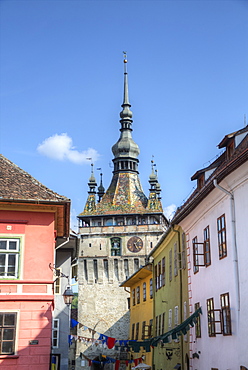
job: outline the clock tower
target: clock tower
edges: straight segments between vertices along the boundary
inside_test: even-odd
[[[139,147],[132,138],[132,114],[130,107],[128,89],[127,58],[125,54],[124,61],[124,96],[120,118],[120,136],[117,142],[112,146],[114,168],[111,182],[106,192],[103,186],[102,179],[98,188],[95,178],[93,164],[91,166],[91,175],[88,183],[89,187],[88,197],[83,212],[79,214],[79,229],[80,241],[78,259],[78,320],[81,325],[78,330],[77,357],[82,354],[91,360],[97,359],[101,355],[116,358],[119,353],[114,348],[110,349],[100,341],[96,346],[94,340],[99,338],[99,333],[117,340],[127,340],[129,335],[129,314],[128,303],[129,293],[119,286],[126,279],[146,263],[146,258],[168,226],[168,222],[163,213],[160,194],[161,190],[153,162],[149,179],[150,188],[148,198],[144,193],[139,179],[138,164]],[[92,339],[92,332],[83,331],[85,327],[93,329],[94,336]],[[76,369],[80,368],[80,357],[76,362]],[[91,341],[84,340],[88,336]]]

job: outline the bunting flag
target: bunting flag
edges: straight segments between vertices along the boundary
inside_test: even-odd
[[[115,365],[115,370],[119,370],[120,362],[120,360],[116,360]]]
[[[90,367],[93,364],[99,364],[104,366],[104,364],[115,363],[115,370],[118,370],[120,365],[120,360],[118,359],[114,359],[109,357],[105,355],[101,355],[101,357],[102,361],[100,361],[92,360],[86,356],[85,356],[82,352],[80,356],[83,356],[88,362]],[[133,363],[135,364],[142,363],[142,359],[141,357],[134,360],[126,360],[125,363],[127,367],[128,365],[129,364]]]
[[[70,345],[73,337],[76,340],[84,341],[87,343],[91,343],[97,345],[102,345],[111,349],[119,342],[120,346],[128,346],[132,348],[135,353],[139,352],[141,346],[146,352],[150,352],[150,347],[154,348],[156,346],[161,342],[165,343],[169,343],[171,338],[174,340],[178,339],[178,336],[184,335],[191,329],[189,328],[194,326],[200,314],[202,314],[201,306],[188,318],[183,322],[179,325],[167,332],[159,336],[142,341],[132,340],[122,340],[109,337],[103,334],[98,333],[93,329],[87,327],[75,320],[71,318],[71,324],[72,328],[78,325],[82,327],[84,326],[84,330],[89,330],[92,334],[92,338],[85,337],[72,335],[68,338]],[[99,335],[99,339],[94,339],[94,333]]]

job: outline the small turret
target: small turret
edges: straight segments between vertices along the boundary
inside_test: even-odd
[[[103,187],[102,180],[102,175],[104,174],[100,173],[100,184],[98,188],[98,194],[97,192],[98,198],[98,202],[100,202],[105,192],[105,188]]]
[[[152,159],[151,163],[152,171],[149,177],[150,188],[149,190],[150,192],[149,197],[148,204],[147,208],[150,210],[162,210],[161,197],[160,195],[161,191],[160,185],[158,181],[157,170],[153,170],[156,165]]]
[[[93,168],[94,166],[92,162],[91,167],[91,175],[89,179],[88,185],[89,187],[88,196],[84,210],[84,212],[91,212],[95,210],[96,208],[96,191],[95,189],[97,185],[96,180],[94,174]]]

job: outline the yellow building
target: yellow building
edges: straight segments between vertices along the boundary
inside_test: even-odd
[[[185,325],[189,310],[188,307],[188,289],[187,260],[185,236],[180,227],[176,225],[170,227],[150,254],[148,258],[153,258],[153,280],[154,300],[153,319],[154,325],[152,345],[154,346],[153,355],[153,360],[154,370],[165,370],[178,369],[185,370],[189,369],[189,335],[188,333],[189,325]],[[181,329],[176,334],[176,327]]]
[[[152,264],[150,263],[143,266],[119,286],[129,288],[130,296],[130,321],[129,340],[137,341],[131,349],[131,359],[136,360],[142,358],[142,361],[148,365],[152,366],[152,348],[149,340],[152,336],[153,318],[153,291],[152,268]],[[132,362],[129,366],[130,369],[135,366]]]

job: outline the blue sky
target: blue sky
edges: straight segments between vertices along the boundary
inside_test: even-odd
[[[90,174],[90,157],[95,158],[95,168],[102,168],[105,189],[110,183],[112,172],[112,146],[119,138],[119,117],[123,96],[123,50],[128,52],[129,94],[133,119],[133,138],[140,147],[139,166],[140,177],[145,193],[148,194],[148,178],[151,171],[150,161],[153,157],[157,167],[164,208],[181,205],[191,192],[194,185],[190,178],[199,169],[209,164],[220,152],[217,145],[225,135],[243,127],[248,101],[248,1],[240,0],[178,1],[127,1],[21,0],[1,0],[0,8],[0,152],[49,188],[72,199],[72,228],[76,225],[75,216],[83,210],[88,190],[87,184]],[[95,174],[98,182],[100,172],[96,170]]]

